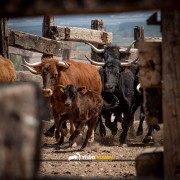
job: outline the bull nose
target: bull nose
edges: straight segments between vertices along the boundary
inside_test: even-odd
[[[52,94],[52,90],[50,89],[44,89],[42,90],[45,97],[46,96],[51,96]]]
[[[108,84],[107,84],[104,86],[108,89],[112,89],[112,85]]]
[[[66,102],[65,105],[65,107],[70,107],[70,102]]]

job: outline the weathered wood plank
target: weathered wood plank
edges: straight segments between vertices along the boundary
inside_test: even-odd
[[[165,140],[164,145],[164,169],[165,179],[180,179],[180,152],[179,154],[180,146],[180,62],[179,58],[180,46],[180,11],[168,12],[163,12],[162,17],[162,39],[163,37],[162,46],[162,51],[163,65],[162,69],[163,75],[163,110],[164,132],[165,130],[164,137]]]
[[[147,88],[149,89],[144,89],[143,96],[144,94],[144,105],[145,119],[147,124],[150,125],[155,125],[159,124],[163,122],[162,115],[162,88]]]
[[[53,15],[78,14],[101,13],[123,12],[132,11],[147,10],[168,9],[180,9],[180,7],[179,0],[159,0],[161,1],[153,0],[125,0],[127,1],[121,0],[81,0],[60,0],[62,1],[56,0],[51,1],[37,0],[32,0],[28,2],[30,3],[24,3],[24,0],[14,0],[12,4],[12,1],[0,1],[0,16],[9,16],[13,17],[18,16],[32,16],[49,15],[49,14]]]
[[[82,42],[86,42],[86,41],[91,43],[106,44],[111,44],[112,42],[112,33],[110,32],[106,32],[97,30],[93,30],[84,28],[71,27],[61,26],[52,26],[50,27],[51,35],[51,39],[58,40],[56,41],[64,40],[71,41]]]
[[[102,20],[91,20],[91,29],[103,31],[101,32],[104,32],[104,21]],[[103,61],[103,53],[96,53],[91,47],[91,59],[101,62]],[[104,45],[96,44],[92,44],[99,49],[104,49]],[[103,37],[106,38],[106,36]]]
[[[8,35],[7,20],[7,18],[0,18],[0,53],[3,57],[7,58],[9,57],[8,52],[8,41],[7,43]]]
[[[31,57],[33,53],[32,51],[29,51],[22,49],[17,48],[10,46],[8,48],[9,55],[10,54],[20,55],[26,57]]]
[[[14,30],[10,30],[9,28],[9,41],[8,45],[11,46],[27,50],[41,53],[52,54],[56,56],[61,56],[61,52],[60,49],[62,48],[62,44],[61,43],[54,40],[52,40],[45,38],[34,35],[28,33],[20,32]]]
[[[0,179],[36,179],[37,172],[39,164],[40,150],[40,140],[42,121],[46,115],[46,110],[44,107],[44,99],[41,92],[40,88],[36,84],[28,82],[29,83],[20,83],[8,84],[0,85],[0,118],[0,129],[1,133],[0,140]]]
[[[91,58],[91,53],[86,51],[74,50],[71,51],[70,59],[75,59],[84,60],[88,63],[90,62],[88,61],[87,61],[86,57]]]
[[[42,29],[42,33],[43,37],[48,38],[49,38],[50,34],[50,29],[49,28],[50,26],[54,26],[54,16],[44,16],[43,20]],[[47,57],[52,58],[53,57],[53,53],[52,55],[46,54],[44,53],[42,56],[42,58],[49,58]]]
[[[140,75],[139,80],[141,84],[141,87],[146,88],[160,87],[162,82],[162,70],[161,47],[161,43],[159,42],[140,42],[138,43],[139,53],[140,71]]]
[[[164,174],[163,163],[163,151],[164,153],[163,147],[153,147],[151,148],[145,149],[143,152],[136,157],[136,165],[135,163],[136,170],[136,174],[140,179],[140,177],[146,179],[146,178],[150,179],[163,178]]]

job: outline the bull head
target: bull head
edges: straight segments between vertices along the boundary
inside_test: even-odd
[[[35,74],[41,74],[43,81],[43,94],[46,96],[51,96],[55,87],[55,86],[57,82],[58,75],[60,70],[57,68],[60,67],[68,68],[69,66],[70,65],[65,62],[59,60],[53,59],[45,59],[47,60],[43,60],[43,62],[29,63],[24,60],[24,64],[21,65],[25,67],[32,73]]]

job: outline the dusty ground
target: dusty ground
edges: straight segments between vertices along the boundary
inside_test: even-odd
[[[82,136],[80,139],[77,147],[67,149],[63,148],[59,150],[55,150],[53,143],[55,143],[55,139],[42,136],[42,140],[41,159],[40,166],[38,174],[38,178],[43,179],[58,179],[63,177],[63,179],[125,179],[135,179],[136,175],[135,163],[135,159],[139,153],[140,153],[145,149],[152,146],[159,146],[163,144],[162,132],[163,127],[161,125],[161,131],[158,132],[154,131],[154,140],[148,145],[142,144],[142,140],[144,135],[137,137],[133,138],[128,137],[128,147],[118,147],[119,143],[118,140],[119,134],[113,137],[107,128],[108,135],[105,138],[99,137],[97,130],[95,137],[95,142],[89,144],[86,150],[82,151],[77,151],[80,146],[82,142]],[[108,156],[112,157],[113,161],[111,160],[91,160],[86,161],[82,160],[82,158],[88,157],[100,156],[104,158]],[[80,153],[81,160],[73,161],[68,161],[68,157],[74,155],[78,155],[75,153]],[[146,124],[144,127],[144,134],[146,130]],[[48,126],[44,126],[44,132],[47,127]],[[119,133],[120,131],[120,125],[119,127]]]

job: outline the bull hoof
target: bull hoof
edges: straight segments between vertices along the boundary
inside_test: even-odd
[[[127,147],[129,146],[125,143],[121,143],[120,142],[119,147]]]
[[[142,142],[145,144],[147,144],[152,140],[152,136],[146,136],[143,140]]]
[[[101,137],[105,137],[106,136],[106,132],[101,132],[100,135]]]
[[[141,136],[143,133],[143,131],[137,131],[136,134],[136,136]]]
[[[117,133],[117,131],[111,131],[111,133],[114,137]]]
[[[53,137],[55,135],[49,131],[47,131],[43,133],[46,137]]]
[[[160,129],[160,126],[158,125],[154,125],[154,129],[157,131],[161,130]]]
[[[77,147],[77,143],[75,141],[72,145],[72,147]]]

